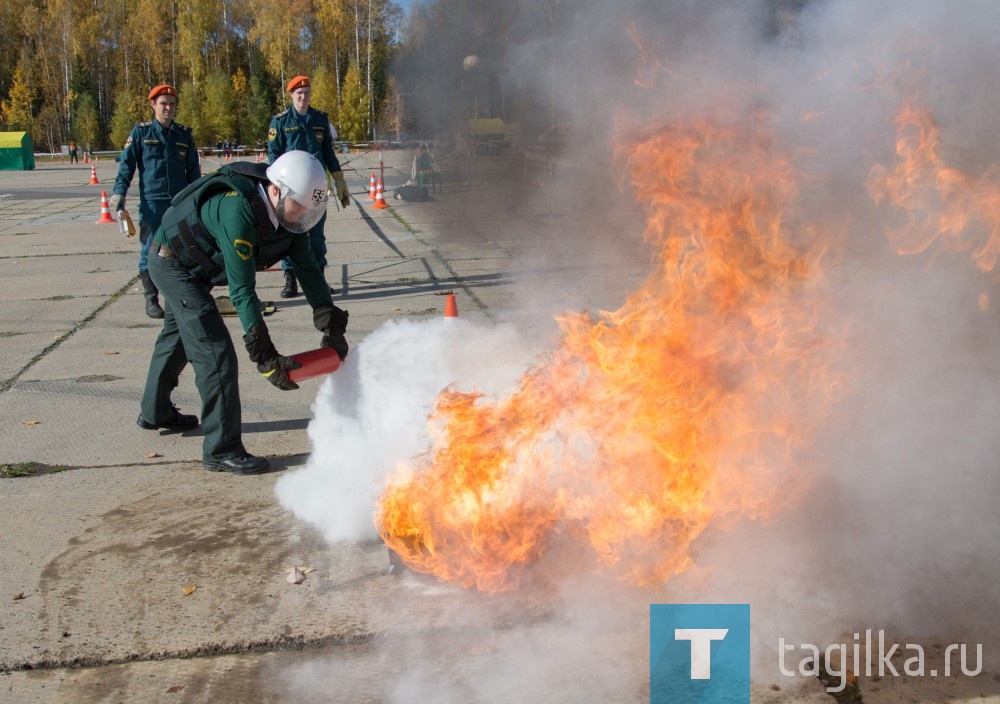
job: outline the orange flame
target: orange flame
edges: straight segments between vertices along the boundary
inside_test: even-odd
[[[877,205],[885,202],[904,215],[906,223],[903,227],[886,228],[887,236],[901,255],[921,254],[938,241],[956,251],[971,250],[971,258],[982,272],[990,272],[995,268],[1000,250],[1000,173],[994,165],[977,177],[950,166],[941,155],[942,147],[938,126],[928,111],[917,106],[915,98],[904,102],[895,119],[898,129],[895,166],[891,169],[878,163],[871,169],[867,182],[868,191]],[[981,299],[979,304],[982,308],[986,303]]]
[[[725,525],[741,517],[765,518],[797,498],[807,473],[800,451],[809,439],[810,427],[838,382],[826,362],[832,346],[818,331],[822,249],[785,225],[785,213],[796,196],[796,172],[767,137],[762,116],[739,124],[696,123],[668,127],[656,135],[622,140],[615,157],[630,173],[634,197],[648,211],[645,238],[655,252],[653,271],[618,311],[560,316],[561,343],[504,398],[491,400],[479,394],[448,390],[439,396],[431,422],[432,450],[387,482],[376,523],[383,540],[412,568],[464,586],[493,592],[516,588],[526,566],[541,556],[555,535],[570,536],[589,546],[600,562],[631,585],[659,584],[692,565],[692,544],[709,525]]]

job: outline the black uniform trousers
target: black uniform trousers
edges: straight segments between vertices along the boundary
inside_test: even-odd
[[[196,277],[176,259],[169,259],[156,255],[159,247],[155,242],[149,256],[148,271],[164,300],[165,315],[162,329],[155,343],[141,403],[141,416],[152,423],[158,423],[170,417],[170,395],[178,383],[180,373],[189,361],[194,369],[196,385],[202,402],[201,423],[204,434],[203,460],[216,461],[233,458],[246,453],[241,437],[241,405],[238,381],[238,361],[231,336],[211,294],[211,288]]]

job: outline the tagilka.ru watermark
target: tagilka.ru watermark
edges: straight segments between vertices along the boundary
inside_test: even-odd
[[[889,675],[897,678],[900,674],[892,658],[908,656],[902,666],[902,674],[918,677],[959,676],[952,668],[956,658],[963,676],[974,677],[982,672],[982,644],[975,644],[975,667],[971,667],[969,661],[970,647],[964,644],[950,644],[944,648],[942,663],[932,662],[930,667],[923,647],[918,644],[906,643],[900,648],[900,644],[886,642],[884,629],[879,629],[873,641],[873,629],[867,629],[863,638],[860,632],[853,634],[854,643],[834,643],[822,649],[812,644],[788,644],[783,637],[778,639],[778,666],[781,674],[788,677],[801,676],[819,676],[821,667],[831,676],[839,681],[837,686],[826,686],[829,693],[843,692],[850,676],[883,677]]]
[[[750,606],[745,604],[702,605],[650,604],[650,704],[750,704]],[[834,643],[824,649],[809,643],[792,644],[778,638],[778,670],[786,677],[820,677],[829,693],[842,692],[850,681],[858,677],[889,676],[933,677],[978,676],[983,670],[983,645],[954,644],[946,646],[939,658],[928,658],[923,647],[913,643],[887,643],[884,629],[853,633],[853,643]]]

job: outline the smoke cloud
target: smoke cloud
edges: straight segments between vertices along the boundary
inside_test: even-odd
[[[940,134],[939,156],[965,182],[996,184],[998,93],[990,89],[1000,68],[1000,5],[986,0],[945,4],[929,0],[698,3],[633,0],[619,3],[583,3],[572,32],[561,34],[557,54],[540,39],[515,48],[502,63],[506,82],[554,96],[560,110],[588,135],[566,158],[612,162],[609,146],[617,136],[654,133],[668,125],[706,118],[729,120],[766,111],[777,147],[793,156],[802,177],[790,221],[805,228],[838,234],[824,285],[836,321],[824,330],[841,336],[845,353],[837,363],[851,378],[808,453],[821,462],[800,505],[766,522],[745,521],[707,531],[695,547],[695,567],[657,590],[633,589],[604,578],[584,555],[554,550],[543,558],[546,580],[566,580],[550,597],[547,621],[498,633],[492,650],[480,657],[499,672],[525,671],[528,683],[564,676],[566,701],[642,700],[648,655],[641,649],[650,603],[751,603],[758,678],[776,679],[776,638],[822,645],[867,628],[973,643],[998,638],[1000,627],[992,606],[1000,600],[1000,512],[994,507],[1000,492],[1000,435],[995,430],[1000,392],[1000,333],[994,272],[976,268],[974,245],[953,252],[938,241],[922,252],[903,256],[895,251],[886,230],[908,226],[907,216],[891,199],[876,203],[867,185],[874,165],[894,166],[900,108],[909,101],[927,112]],[[316,448],[306,467],[279,480],[278,496],[295,514],[320,526],[330,541],[372,538],[374,504],[383,478],[430,446],[424,422],[436,393],[446,386],[502,394],[532,362],[531,349],[507,328],[441,327],[446,321],[388,323],[359,344],[348,363],[321,387],[310,432]],[[435,685],[417,665],[384,694],[392,701],[507,701],[515,698],[504,683],[482,675],[477,686]],[[608,230],[587,231],[590,194],[609,187],[607,172],[563,182],[563,198],[577,197],[580,218],[572,221],[574,243],[606,263]],[[986,243],[995,224],[981,218],[963,223],[966,242]],[[916,217],[935,224],[944,216],[945,202],[933,193]],[[552,653],[569,654],[588,674],[575,683]],[[586,642],[615,644],[603,661],[594,661]],[[621,239],[638,239],[638,226],[625,215]],[[590,307],[586,292],[576,288],[571,299]]]

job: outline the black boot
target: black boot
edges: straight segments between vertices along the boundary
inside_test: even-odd
[[[148,270],[140,270],[140,277],[144,291],[144,296],[146,300],[146,306],[145,310],[148,317],[156,319],[160,319],[164,318],[164,312],[158,301],[158,290],[150,277]]]
[[[296,276],[293,270],[287,270],[284,272],[285,280],[285,285],[280,294],[280,298],[289,298],[298,296],[298,289]]]

